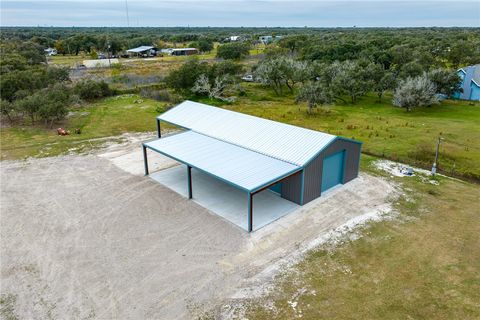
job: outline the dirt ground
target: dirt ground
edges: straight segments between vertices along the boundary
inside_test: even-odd
[[[350,228],[369,219],[376,219],[391,210],[390,202],[397,193],[395,186],[383,179],[363,174],[357,179],[256,232],[249,234],[143,175],[143,163],[139,141],[146,137],[141,136],[121,145],[111,145],[96,154],[1,162],[1,277],[2,313],[24,319],[189,319],[202,314],[213,314],[221,318],[231,318],[230,308],[235,302],[261,295],[278,272],[299,260],[306,251],[314,247],[336,232]],[[149,157],[151,170],[173,166],[175,162],[158,155]]]

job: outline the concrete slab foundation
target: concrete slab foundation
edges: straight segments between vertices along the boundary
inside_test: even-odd
[[[193,200],[200,205],[245,230],[248,229],[247,221],[248,199],[248,194],[223,182],[192,168],[192,178]],[[253,230],[257,230],[262,227],[299,208],[300,206],[290,201],[284,199],[274,192],[269,190],[265,190],[253,196]],[[187,168],[184,164],[149,174],[151,178],[174,191],[188,198]]]

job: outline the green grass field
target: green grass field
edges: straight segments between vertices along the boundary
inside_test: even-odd
[[[1,159],[19,159],[29,157],[41,157],[52,156],[74,152],[86,151],[100,143],[94,139],[116,136],[129,132],[155,131],[155,117],[163,110],[164,104],[156,101],[141,98],[136,95],[124,95],[105,99],[99,102],[80,107],[74,110],[72,115],[62,123],[56,125],[54,129],[48,129],[41,125],[4,128],[1,131]],[[57,136],[56,127],[64,127],[71,131],[71,135],[65,136]],[[74,128],[81,128],[82,134],[73,134]]]
[[[363,98],[356,104],[340,104],[319,108],[312,114],[307,114],[305,105],[296,104],[292,95],[277,97],[268,89],[256,84],[243,84],[247,94],[238,98],[235,103],[225,105],[221,102],[204,99],[196,99],[208,103],[212,103],[233,110],[363,141],[363,152],[369,154],[429,168],[434,160],[436,140],[440,135],[443,139],[440,148],[439,167],[447,174],[480,180],[480,104],[461,101],[444,101],[441,105],[416,109],[410,112],[392,106],[389,101],[391,97],[385,97],[382,103],[377,102],[376,98],[368,96]],[[61,154],[72,143],[76,144],[81,140],[112,136],[127,132],[154,131],[155,108],[164,104],[148,99],[141,104],[133,104],[139,96],[121,96],[107,99],[81,108],[62,125],[72,129],[79,127],[85,132],[80,136],[56,137],[54,130],[47,130],[41,126],[26,126],[2,129],[2,159],[12,159],[30,156],[43,156]],[[52,148],[49,152],[43,151],[46,143]],[[85,116],[78,115],[86,112]]]
[[[360,230],[361,238],[353,241],[347,240],[333,250],[327,245],[312,252],[300,263],[277,279],[275,290],[267,297],[250,305],[247,314],[247,319],[292,319],[296,318],[311,319],[480,319],[480,231],[478,203],[480,188],[476,185],[447,178],[440,178],[438,186],[423,182],[417,178],[396,178],[396,182],[402,184],[407,193],[395,205],[400,215],[394,220],[374,223]],[[377,174],[370,166],[373,157],[363,156],[362,170]]]
[[[471,103],[463,101],[444,101],[441,105],[421,108],[408,112],[403,109],[393,107],[390,102],[391,97],[385,97],[382,103],[376,102],[376,97],[370,96],[364,97],[356,105],[340,103],[332,106],[318,108],[312,115],[307,113],[305,104],[296,104],[292,95],[277,97],[269,90],[255,84],[248,84],[245,96],[241,97],[233,104],[224,106],[229,109],[270,119],[359,140],[363,142],[363,152],[374,155],[429,168],[433,163],[437,138],[441,135],[443,139],[440,149],[439,165],[446,173],[480,179],[480,110],[480,103]]]

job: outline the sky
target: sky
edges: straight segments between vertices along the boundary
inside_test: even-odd
[[[183,0],[156,1],[138,0],[128,0],[128,20],[125,0],[0,0],[1,17],[0,25],[5,26],[44,26],[79,27],[94,26],[169,27],[182,26],[241,27],[353,27],[429,27],[433,26],[446,27],[454,26],[463,27],[480,27],[480,0],[464,0],[460,1],[442,0],[438,1],[428,0],[405,0],[401,1],[391,0],[331,0],[327,1],[319,0],[302,1],[282,0],[209,0],[205,1]]]

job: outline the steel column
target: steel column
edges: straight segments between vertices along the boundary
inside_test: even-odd
[[[253,230],[253,195],[252,193],[248,193],[248,232],[252,232]]]
[[[300,205],[304,205],[304,200],[305,184],[305,169],[303,169],[301,175],[301,190],[300,201]]]
[[[147,149],[145,145],[142,145],[143,149],[144,166],[145,174],[145,175],[149,175],[148,163],[147,158]]]
[[[157,117],[156,121],[157,123],[157,137],[160,138],[161,138],[161,132],[160,121]]]
[[[191,166],[187,166],[188,183],[188,198],[191,199],[192,199],[192,178],[191,171],[192,167]]]

